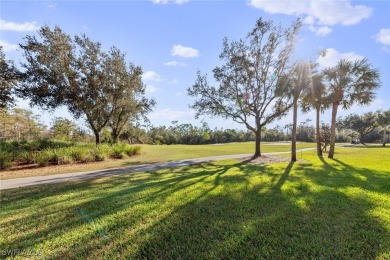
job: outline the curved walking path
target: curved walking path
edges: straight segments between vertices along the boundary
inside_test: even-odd
[[[245,157],[253,156],[253,152],[252,154],[238,154],[214,156],[200,158],[188,159],[176,161],[155,163],[138,165],[116,168],[100,170],[80,172],[71,173],[29,177],[0,180],[0,190],[4,190],[23,187],[47,184],[51,184],[64,182],[78,180],[82,180],[92,178],[98,178],[116,175],[138,172],[159,170],[162,169],[174,167],[185,166],[219,160],[232,159],[237,159]],[[268,155],[287,154],[291,151],[281,152],[263,153],[263,155]],[[297,150],[299,151],[313,150],[317,148],[306,148]]]

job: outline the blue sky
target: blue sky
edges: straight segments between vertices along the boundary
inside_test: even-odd
[[[70,35],[84,33],[94,40],[101,42],[105,50],[114,45],[126,53],[127,60],[142,66],[144,73],[144,81],[147,86],[147,95],[157,100],[157,106],[149,116],[153,125],[168,125],[174,120],[184,123],[200,124],[200,120],[194,120],[194,113],[188,106],[193,100],[186,95],[186,89],[194,83],[198,69],[212,78],[212,69],[220,63],[218,56],[221,50],[223,37],[234,39],[243,38],[253,27],[258,18],[270,19],[285,26],[289,25],[298,17],[302,18],[304,25],[301,30],[295,55],[298,58],[316,60],[323,67],[334,65],[340,58],[354,59],[366,57],[381,73],[382,88],[377,92],[376,100],[368,107],[354,106],[350,111],[339,111],[342,116],[352,112],[357,113],[390,108],[390,2],[386,1],[317,0],[281,1],[264,1],[260,0],[242,1],[197,1],[177,0],[127,1],[12,1],[2,0],[0,4],[0,43],[6,52],[6,57],[19,63],[23,58],[17,44],[21,43],[27,34],[32,35],[42,25],[59,26]],[[236,128],[244,128],[230,120],[204,117],[211,127]],[[53,115],[34,107],[36,113],[42,114],[42,120],[48,125],[54,116],[67,116],[66,108],[59,109]],[[272,125],[283,125],[292,121],[290,115]],[[314,114],[300,114],[300,121],[310,118],[314,120]],[[326,58],[319,58],[318,51],[328,49]],[[17,105],[28,108],[28,101],[22,99]],[[330,122],[330,114],[328,110],[323,117],[324,122]]]

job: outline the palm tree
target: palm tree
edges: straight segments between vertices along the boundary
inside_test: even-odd
[[[289,80],[289,83],[291,86],[293,101],[292,105],[293,107],[293,121],[291,134],[292,134],[291,160],[291,162],[296,162],[296,141],[297,121],[298,101],[304,94],[307,90],[310,82],[309,80],[309,76],[311,69],[311,63],[300,62],[295,66],[294,71]]]
[[[378,89],[380,85],[380,75],[379,71],[371,66],[366,59],[355,60],[354,62],[342,59],[334,67],[328,68],[323,71],[325,81],[327,82],[330,93],[330,98],[332,106],[331,135],[331,140],[328,158],[333,158],[335,149],[336,117],[338,108],[341,104],[343,109],[347,109],[356,103],[363,105],[371,104],[375,96],[374,90]]]
[[[326,87],[323,81],[323,76],[321,73],[313,72],[310,79],[310,86],[307,91],[305,96],[302,99],[302,108],[303,112],[308,112],[313,108],[316,112],[316,133],[317,155],[322,156],[321,140],[320,113],[325,112],[323,111],[329,107],[329,101],[326,95]]]

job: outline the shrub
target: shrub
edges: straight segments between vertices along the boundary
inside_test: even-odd
[[[126,145],[124,146],[123,147],[123,151],[126,155],[130,156],[134,155],[134,147],[130,146],[131,145]]]
[[[122,152],[118,154],[117,154],[116,158],[119,159],[121,159],[128,158],[128,154],[126,152]]]
[[[133,155],[141,155],[141,146],[135,146],[133,151]]]
[[[30,151],[41,151],[42,149],[41,145],[39,140],[34,140],[30,142],[25,144],[24,147],[25,150]],[[46,148],[48,148],[47,146]]]
[[[48,155],[48,157],[49,161],[55,164],[59,165],[68,164],[73,162],[73,158],[72,157],[66,149],[53,149],[51,150],[46,150],[46,152]]]
[[[103,161],[107,159],[105,158],[107,158],[105,154],[97,149],[94,152],[94,161]]]
[[[85,161],[86,157],[88,157],[88,148],[82,147],[72,147],[67,149],[68,151],[69,156],[71,156],[74,161]]]
[[[15,157],[15,160],[21,163],[32,163],[31,160],[30,152],[24,151],[20,151],[22,152],[17,153]]]
[[[141,147],[139,146],[131,146],[127,144],[124,148],[125,153],[129,156],[137,155],[141,154]]]
[[[111,157],[117,159],[121,159],[127,157],[126,149],[124,144],[119,143],[114,145],[111,148]]]
[[[137,155],[141,154],[141,147],[139,146],[132,146],[128,144],[124,143],[120,144],[117,144],[113,146],[113,150],[112,155],[113,158],[125,158],[129,156]]]
[[[7,169],[11,167],[12,166],[11,157],[9,154],[10,153],[4,152],[0,152],[0,169]]]
[[[42,156],[48,157],[46,158],[52,163],[56,163],[58,160],[58,151],[54,149],[48,149],[43,151]]]
[[[14,141],[10,142],[0,141],[0,154],[1,156],[0,169],[9,168],[14,162],[18,163],[27,164],[37,163],[40,167],[49,165],[50,164],[56,164],[58,165],[67,164],[78,161],[83,162],[103,161],[109,158],[122,159],[134,155],[141,154],[141,146],[133,146],[126,143],[119,143],[111,146],[107,144],[101,144],[97,147],[93,144],[89,143],[77,144],[73,144],[45,139],[39,139],[41,140],[27,141]]]
[[[65,153],[61,154],[58,158],[57,164],[60,165],[73,163],[74,160],[73,159],[71,156]]]
[[[109,146],[105,144],[101,144],[94,148],[93,152],[95,160],[96,161],[103,161],[110,157],[111,151],[110,147]]]
[[[46,152],[42,152],[38,154],[36,161],[38,165],[38,167],[45,167],[49,165],[50,161],[50,153]]]
[[[95,159],[95,154],[94,150],[85,150],[85,153],[81,159],[80,157],[80,161],[84,163],[97,161]]]

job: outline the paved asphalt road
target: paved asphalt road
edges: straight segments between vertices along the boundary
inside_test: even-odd
[[[4,180],[0,180],[0,190],[4,190],[22,187],[58,183],[69,181],[80,180],[92,178],[98,178],[129,173],[158,170],[161,169],[203,163],[213,161],[228,159],[234,159],[252,156],[254,154],[234,154],[232,155],[225,155],[183,160],[177,161],[156,163],[137,165],[119,168],[107,169],[94,171],[80,172],[61,174],[42,176],[38,176],[21,178],[17,178]],[[277,152],[273,153],[265,153],[262,155],[268,155],[285,154],[291,152]],[[297,151],[312,150],[316,148],[305,148]]]

